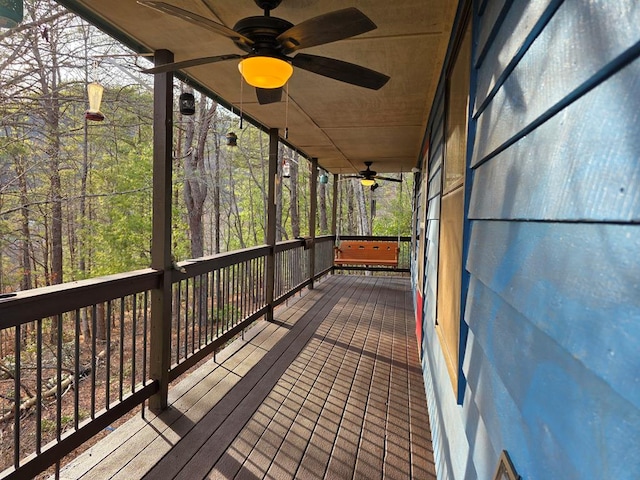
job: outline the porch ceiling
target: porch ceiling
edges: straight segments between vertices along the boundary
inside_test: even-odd
[[[398,2],[383,0],[286,0],[270,14],[296,24],[321,14],[355,5],[379,27],[360,36],[321,46],[304,49],[301,53],[316,54],[358,64],[389,75],[391,80],[379,91],[360,88],[296,68],[289,83],[288,142],[311,157],[317,157],[320,165],[333,173],[354,173],[364,168],[363,161],[374,161],[373,168],[380,172],[409,171],[417,162],[427,119],[445,54],[457,3],[449,0],[405,0]],[[243,54],[229,39],[175,17],[141,6],[134,0],[57,0],[62,4],[80,13],[91,21],[125,39],[134,49],[150,51],[168,49],[174,53],[176,61],[231,53]],[[187,68],[183,73],[230,104],[239,107],[241,100],[237,60]],[[166,2],[208,18],[232,28],[240,18],[263,15],[253,0],[165,0]],[[242,100],[244,112],[268,128],[279,128],[282,136],[285,126],[285,102],[268,105],[258,105],[253,88],[245,86]]]

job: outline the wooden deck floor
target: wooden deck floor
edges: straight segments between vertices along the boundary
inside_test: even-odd
[[[260,322],[246,332],[244,341],[237,341],[183,380],[170,393],[171,408],[156,417],[148,413],[146,420],[137,415],[61,470],[60,479],[260,479],[352,479],[435,479],[434,467],[424,389],[417,353],[409,278],[334,275],[320,282],[317,287],[276,310],[275,323]]]

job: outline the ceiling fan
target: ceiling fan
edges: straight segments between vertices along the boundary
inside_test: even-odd
[[[240,19],[232,29],[196,14],[164,2],[140,0],[139,4],[179,18],[227,37],[247,54],[229,54],[193,59],[171,63],[144,70],[145,73],[161,73],[206,64],[240,58],[239,69],[246,82],[255,87],[259,103],[266,104],[281,101],[282,88],[293,72],[294,67],[361,87],[377,90],[386,84],[390,77],[362,66],[326,57],[301,53],[291,57],[287,55],[301,49],[343,40],[378,28],[366,15],[356,8],[352,7],[323,14],[294,25],[283,19],[270,16],[270,12],[280,4],[282,0],[253,0],[264,12],[264,16],[254,16]]]
[[[357,178],[361,179],[361,184],[364,186],[369,186],[374,187],[374,185],[377,185],[376,180],[381,180],[402,183],[402,180],[390,177],[379,176],[376,171],[372,170],[370,168],[373,163],[372,161],[366,161],[364,163],[367,169],[360,171],[358,175],[343,176],[343,178]]]

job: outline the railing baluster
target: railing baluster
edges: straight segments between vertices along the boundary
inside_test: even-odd
[[[232,287],[232,297],[233,301],[232,303],[233,307],[232,312],[232,326],[235,327],[239,322],[239,313],[238,290],[238,274],[239,264],[233,264],[232,267],[233,276]]]
[[[136,343],[137,321],[137,311],[138,307],[137,298],[137,294],[134,294],[133,297],[132,313],[131,332],[131,343],[132,347],[131,358],[131,393],[135,392],[136,378]]]
[[[175,355],[175,362],[177,365],[180,361],[180,337],[181,329],[180,325],[181,311],[181,297],[182,281],[180,281],[174,286],[175,292],[175,298],[173,316],[174,320],[175,318],[176,326]]]
[[[142,359],[143,363],[142,370],[142,383],[143,387],[147,385],[147,354],[148,332],[149,304],[149,296],[147,291],[145,290],[144,295],[143,332],[143,355]],[[141,402],[141,415],[144,420],[145,417],[145,409],[146,401]]]
[[[142,370],[142,384],[143,386],[147,384],[147,349],[148,319],[148,299],[148,292],[145,291],[143,294],[144,301],[143,318],[143,352],[142,359],[143,363]]]
[[[42,376],[43,368],[42,359],[43,349],[42,332],[43,322],[41,319],[36,322],[36,351],[37,355],[36,364],[36,439],[36,454],[41,454],[42,438]]]
[[[228,283],[227,279],[228,275],[228,270],[226,266],[221,270],[222,278],[222,305],[221,309],[222,325],[222,333],[226,333],[228,325],[227,321],[228,305],[228,296],[227,291]]]
[[[123,399],[124,377],[124,344],[125,340],[124,335],[125,302],[125,298],[124,297],[120,299],[120,311],[119,328],[120,332],[119,339],[119,400],[121,403]]]
[[[193,284],[192,288],[191,301],[191,321],[192,325],[191,326],[192,330],[191,335],[192,335],[191,342],[191,354],[195,353],[195,348],[196,336],[195,338],[196,330],[196,321],[195,317],[196,297],[195,299],[196,291],[196,279],[194,276],[191,280]]]
[[[56,377],[56,440],[59,442],[61,438],[62,422],[62,366],[63,331],[63,315],[59,314],[57,320],[57,354]]]
[[[94,305],[92,309],[92,317],[91,322],[92,326],[91,357],[91,418],[94,419],[96,410],[96,397],[95,393],[96,387],[96,367],[97,331],[97,312],[98,306]]]
[[[188,297],[189,290],[189,279],[186,279],[184,285],[185,289],[184,298],[184,319],[185,323],[184,350],[184,358],[186,359],[188,356],[189,331],[188,318],[188,314],[189,296]]]
[[[205,332],[205,346],[210,341],[209,334],[209,278],[209,274],[207,273],[202,275],[203,279],[202,294],[203,299],[204,311],[201,317],[201,322],[204,322]]]
[[[14,376],[14,464],[15,468],[18,468],[20,463],[20,416],[21,394],[21,326],[17,325],[15,328],[14,349],[14,363],[15,367]]]
[[[105,364],[105,377],[106,381],[105,392],[105,407],[108,411],[110,407],[111,381],[111,344],[112,322],[112,301],[107,301],[105,333],[106,341],[105,349],[106,353]]]
[[[75,312],[74,346],[74,378],[73,382],[74,390],[74,429],[77,430],[79,426],[79,393],[80,371],[79,372],[80,364],[80,340],[81,318],[81,313],[79,308]],[[38,405],[41,403],[38,397]],[[37,391],[41,391],[39,387]],[[38,369],[41,370],[40,366]]]

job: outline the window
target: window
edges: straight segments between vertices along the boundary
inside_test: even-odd
[[[436,327],[455,394],[457,394],[459,363],[459,350],[461,303],[463,226],[464,220],[464,191],[466,162],[471,54],[471,23],[467,20],[453,57],[453,61],[447,75],[445,148],[440,219],[440,224]]]

